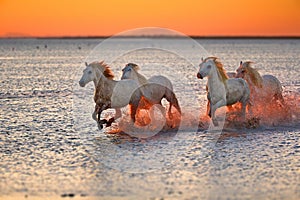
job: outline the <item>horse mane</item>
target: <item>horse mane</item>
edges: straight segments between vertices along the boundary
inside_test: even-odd
[[[140,68],[137,64],[133,63],[129,63],[125,66],[129,66],[136,71],[140,70]]]
[[[216,57],[210,56],[212,57],[208,57],[203,61],[205,62],[210,59],[212,59],[214,62],[217,68],[218,73],[220,78],[223,83],[225,83],[225,81],[229,78],[227,74],[225,69],[224,69],[223,65],[220,60]]]
[[[258,71],[255,68],[251,67],[251,64],[254,62],[249,61],[245,61],[247,62],[242,63],[242,66],[245,70],[249,76],[254,85],[255,85],[261,88],[262,86],[263,79],[262,78]]]
[[[115,78],[114,77],[114,75],[108,64],[105,63],[103,59],[102,61],[98,62],[96,61],[92,63],[90,63],[90,67],[91,66],[95,68],[99,68],[100,70],[106,78],[111,79]]]

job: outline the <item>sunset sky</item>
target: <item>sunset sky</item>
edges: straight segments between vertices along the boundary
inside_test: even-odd
[[[29,36],[36,37],[55,36],[108,36],[131,29],[152,26],[173,29],[188,35],[199,36],[300,36],[300,0],[251,0],[247,1],[239,0],[174,0],[170,1],[164,0],[87,0],[83,1],[69,0],[53,0],[49,1],[37,0],[0,0],[0,37]]]

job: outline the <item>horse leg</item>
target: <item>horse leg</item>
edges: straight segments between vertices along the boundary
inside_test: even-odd
[[[142,98],[136,99],[138,98],[135,98],[131,100],[129,106],[130,104],[130,115],[133,122],[134,124],[136,120],[136,113],[139,107],[139,106],[141,99]]]
[[[250,92],[247,90],[246,90],[240,101],[242,104],[241,113],[243,122],[247,121],[246,120],[246,107],[248,107],[249,109],[250,104],[251,106],[253,101],[250,95]],[[252,111],[251,112],[252,114]]]
[[[218,126],[218,122],[217,121],[215,118],[215,112],[217,108],[216,105],[211,105],[210,108],[211,118],[214,125],[214,126]]]
[[[130,113],[132,121],[133,121],[134,124],[136,120],[135,116],[137,111],[137,105],[132,104],[131,107],[131,113]]]
[[[181,109],[179,105],[178,101],[175,94],[172,90],[168,89],[167,90],[165,96],[164,96],[170,104],[169,108],[168,113],[169,118],[171,119],[173,118],[171,110],[173,105],[181,116]]]
[[[246,118],[246,107],[248,104],[248,102],[240,102],[242,103],[242,107],[241,111],[243,122],[245,122]]]
[[[218,122],[215,116],[215,113],[216,109],[226,105],[226,101],[225,99],[221,99],[221,100],[216,103],[217,104],[211,105],[211,111],[212,119],[214,126],[218,126]]]
[[[173,117],[172,112],[171,112],[173,104],[170,102],[169,104],[168,115],[169,119],[171,119],[172,121]]]
[[[253,105],[253,102],[252,104],[251,98],[247,103],[247,104],[246,108],[250,116],[253,116],[253,107],[252,109]]]
[[[207,110],[206,114],[211,118],[211,109],[210,96],[210,92],[209,94],[208,89],[206,85],[207,95],[207,100],[208,98],[207,106]]]
[[[115,116],[109,119],[106,124],[106,127],[110,127],[113,122],[122,116],[121,109],[120,108],[116,108],[115,111],[116,111]]]
[[[182,114],[181,109],[179,105],[178,100],[175,95],[174,93],[174,99],[172,100],[174,100],[172,104],[173,104],[173,105],[176,109],[180,115]]]
[[[92,112],[92,117],[95,121],[99,121],[97,119],[97,114],[99,109],[100,109],[98,105],[96,103],[95,108],[95,109],[93,113]]]
[[[97,120],[99,123],[101,115],[102,111],[100,108],[97,113]]]
[[[207,110],[206,114],[211,118],[211,104],[209,100],[208,99],[207,106]]]
[[[103,124],[106,124],[107,122],[107,120],[105,119],[100,120],[100,118],[102,111],[100,108],[97,114],[98,114],[97,125],[98,123],[98,128],[99,130],[103,129]]]
[[[119,108],[114,110],[116,111],[115,115],[115,120],[120,118],[122,116],[121,109]]]

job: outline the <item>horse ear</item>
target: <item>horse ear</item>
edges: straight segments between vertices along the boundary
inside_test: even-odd
[[[240,61],[240,65],[244,64],[242,63],[244,62]]]
[[[204,60],[204,58],[202,56],[201,59],[202,63]]]
[[[88,64],[89,63],[85,62],[85,65],[88,66]]]

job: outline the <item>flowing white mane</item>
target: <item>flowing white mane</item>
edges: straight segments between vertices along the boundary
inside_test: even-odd
[[[252,65],[253,62],[249,61],[245,61],[247,62],[243,62],[241,66],[242,70],[245,70],[246,74],[248,75],[255,86],[262,88],[263,80],[261,76],[257,70],[258,69],[253,68]]]
[[[212,57],[208,57],[203,61],[206,62],[211,59],[212,60],[213,60],[217,68],[218,73],[220,78],[223,83],[225,83],[228,78],[229,78],[227,74],[225,69],[224,69],[223,65],[220,60],[216,57],[210,56]]]

